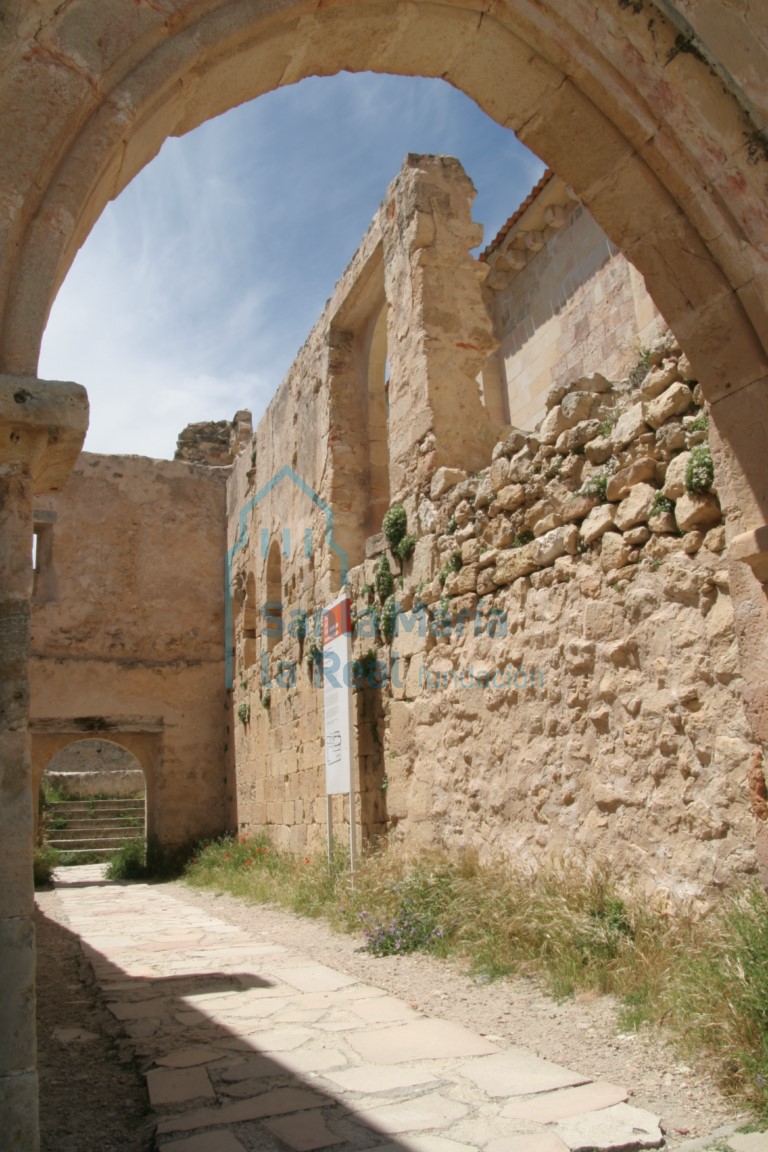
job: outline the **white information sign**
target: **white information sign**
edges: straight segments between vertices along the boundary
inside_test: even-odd
[[[349,794],[352,790],[352,690],[350,681],[351,655],[351,614],[349,597],[342,596],[323,611],[322,618],[323,644],[324,718],[326,768],[326,792],[328,796],[342,793]]]

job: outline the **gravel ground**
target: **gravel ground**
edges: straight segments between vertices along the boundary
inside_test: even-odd
[[[197,905],[237,926],[257,928],[278,943],[309,953],[314,959],[392,992],[425,1014],[457,1021],[493,1039],[530,1048],[540,1056],[601,1079],[626,1086],[631,1102],[660,1116],[670,1147],[681,1149],[694,1141],[705,1143],[749,1119],[737,1106],[725,1099],[704,1072],[682,1064],[660,1033],[652,1030],[626,1035],[618,1031],[616,1004],[610,997],[588,996],[557,1004],[532,980],[501,980],[489,983],[472,978],[457,964],[423,955],[376,958],[360,951],[360,939],[332,932],[323,922],[304,919],[282,910],[250,905],[232,897],[175,883],[168,886],[169,894],[188,904]],[[77,938],[69,931],[55,891],[38,892],[38,1036],[41,1089],[42,1152],[147,1152],[152,1146],[148,1125],[145,1082],[133,1060],[131,1044],[104,1006],[88,964],[81,955]],[[88,1036],[80,1037],[68,1030],[83,1030]]]

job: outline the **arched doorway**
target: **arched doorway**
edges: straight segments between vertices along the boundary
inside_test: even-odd
[[[128,813],[122,822],[135,834],[157,837],[158,828],[157,793],[159,769],[162,761],[162,728],[153,722],[120,725],[119,720],[90,721],[91,731],[79,720],[35,720],[31,726],[32,776],[35,819],[39,818],[39,801],[44,775],[53,772],[58,796],[82,805],[90,821],[102,799],[106,817],[123,812]],[[59,815],[71,824],[79,814],[73,809]],[[76,777],[68,787],[64,777]],[[105,825],[119,821],[106,819]]]
[[[146,834],[146,784],[141,764],[130,751],[111,741],[94,738],[71,741],[55,754],[43,769],[37,810],[40,822],[38,834],[48,845],[63,854],[63,862],[74,864],[107,860],[118,848]]]

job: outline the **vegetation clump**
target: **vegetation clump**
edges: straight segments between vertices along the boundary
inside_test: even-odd
[[[394,582],[389,561],[386,555],[382,555],[378,564],[375,575],[375,583],[376,591],[380,604],[384,604],[388,598],[392,596],[394,592]]]
[[[461,550],[454,550],[441,568],[438,574],[438,579],[441,587],[444,586],[448,576],[461,570],[463,564]]]
[[[586,496],[598,499],[601,503],[607,502],[607,487],[614,470],[607,466],[595,471],[584,484],[580,490],[580,494]]]
[[[714,465],[709,447],[706,443],[694,446],[691,450],[691,455],[686,466],[685,483],[687,491],[691,493],[697,493],[708,491],[714,481]]]
[[[385,515],[382,522],[382,531],[392,552],[397,552],[398,546],[405,536],[407,529],[407,514],[402,504],[398,503],[392,505]]]

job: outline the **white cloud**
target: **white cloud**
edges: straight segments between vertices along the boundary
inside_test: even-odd
[[[77,380],[88,387],[92,411],[88,450],[171,456],[179,430],[190,421],[230,417],[238,407],[251,407],[258,420],[356,248],[389,183],[409,151],[458,155],[478,189],[474,217],[486,223],[486,241],[494,234],[541,174],[543,165],[465,97],[440,81],[343,74],[282,89],[205,124],[182,140],[169,140],[159,155],[105,211],[76,260],[52,310],[39,370],[44,377]]]

